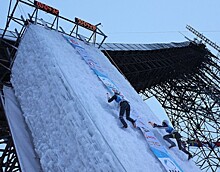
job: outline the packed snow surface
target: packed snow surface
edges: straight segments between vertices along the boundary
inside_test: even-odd
[[[129,127],[125,129],[120,128],[121,124],[118,118],[119,109],[116,103],[108,103],[106,95],[107,89],[98,78],[77,52],[64,38],[61,34],[37,25],[30,25],[21,41],[13,67],[12,74],[12,82],[16,96],[21,106],[25,120],[32,134],[35,150],[40,159],[40,161],[43,171],[48,172],[92,172],[107,171],[120,172],[124,171],[131,172],[156,172],[165,171],[162,165],[151,151],[145,139],[140,130],[135,128],[128,122]],[[150,121],[161,123],[147,105],[143,101],[130,84],[118,71],[102,53],[100,50],[90,45],[79,42],[91,56],[95,57],[96,61],[102,68],[108,76],[123,93],[130,102],[131,108],[131,118],[133,113],[137,113],[145,120],[146,124]],[[200,171],[198,167],[194,164],[193,160],[187,161],[187,155],[175,148],[168,151],[185,172],[192,172]],[[152,128],[152,130],[163,145],[167,148],[168,144],[161,138],[166,132]]]

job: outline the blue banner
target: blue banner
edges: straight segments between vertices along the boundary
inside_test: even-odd
[[[172,158],[168,153],[164,147],[165,146],[162,146],[158,140],[142,120],[137,114],[133,114],[137,118],[136,125],[141,130],[146,140],[155,156],[156,156],[163,165],[165,169],[169,172],[183,172],[181,168],[178,165]],[[85,61],[98,77],[110,92],[113,93],[114,91],[118,91],[122,96],[122,94],[112,80],[109,79],[109,78],[102,69],[100,65],[98,64],[92,56],[88,54],[86,50],[79,44],[76,38],[71,37],[64,35],[63,34],[64,37],[75,49]]]
[[[118,89],[112,80],[109,79],[109,78],[104,72],[98,63],[94,60],[92,56],[88,54],[86,50],[81,46],[79,44],[77,41],[77,39],[75,38],[64,35],[62,36],[71,44],[84,60],[94,72],[103,83],[108,89],[112,94],[115,91],[119,91]]]

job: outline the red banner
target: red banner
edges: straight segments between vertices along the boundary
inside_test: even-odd
[[[59,10],[56,9],[47,5],[37,1],[34,1],[34,4],[37,8],[49,13],[55,15],[59,15]]]
[[[96,26],[82,20],[78,18],[75,18],[75,22],[79,25],[90,30],[94,31],[98,28]]]

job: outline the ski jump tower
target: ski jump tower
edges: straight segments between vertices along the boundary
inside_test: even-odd
[[[32,2],[29,0],[18,0],[14,3],[10,0],[6,26],[1,32],[0,45],[0,69],[1,87],[4,85],[11,86],[10,81],[10,71],[14,61],[15,54],[21,38],[29,22],[32,22],[69,35],[74,36],[81,40],[91,42],[95,45],[100,47],[104,53],[109,59],[122,73],[129,81],[136,90],[142,95],[144,100],[154,95],[165,109],[170,119],[177,130],[183,135],[183,139],[190,145],[189,149],[194,155],[194,160],[199,167],[204,171],[217,171],[220,165],[220,149],[219,145],[220,139],[219,135],[220,121],[220,99],[220,89],[219,85],[220,77],[220,63],[219,58],[210,52],[202,41],[194,40],[189,40],[181,43],[159,44],[102,44],[107,36],[97,27],[101,24],[93,25],[78,18],[73,21],[59,15],[59,10],[37,1]],[[1,171],[20,171],[19,160],[17,156],[10,129],[5,115],[3,106],[1,104],[0,113],[0,139],[1,137],[0,145],[5,148],[0,149],[0,165]],[[204,41],[213,47],[219,52],[218,46],[191,28],[191,31]],[[26,19],[24,16],[16,17],[17,7],[25,5],[30,13],[25,13]],[[67,22],[73,27],[69,33],[65,32],[69,30],[60,26],[61,22]],[[79,34],[81,28],[85,28],[89,33],[88,38]],[[48,13],[41,20],[40,14],[41,10]],[[101,36],[101,44],[96,44],[97,36]],[[52,22],[44,19],[50,14],[50,19],[53,18]],[[10,31],[9,25],[14,25],[14,31]]]
[[[130,82],[136,90],[142,95],[144,100],[149,98],[155,96],[165,110],[174,127],[181,133],[185,142],[189,145],[189,150],[195,155],[194,159],[203,171],[217,171],[220,166],[220,136],[219,132],[220,126],[220,62],[219,57],[214,55],[208,50],[203,41],[215,49],[219,53],[220,48],[214,43],[188,25],[186,28],[199,37],[193,41],[187,38],[189,41],[181,43],[159,44],[105,44],[103,51],[121,72]]]

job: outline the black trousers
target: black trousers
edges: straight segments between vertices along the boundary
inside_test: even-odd
[[[164,134],[163,139],[170,143],[172,146],[175,145],[176,145],[172,140],[171,142],[170,138],[175,138],[177,142],[179,150],[180,150],[189,155],[190,153],[182,146],[181,135],[177,132],[173,132],[175,133],[165,135]]]
[[[128,102],[126,101],[124,101],[120,103],[120,107],[119,118],[124,127],[127,127],[127,124],[123,118],[125,111],[126,113],[126,119],[132,123],[133,125],[135,121],[135,120],[131,118],[130,117],[130,106]]]

